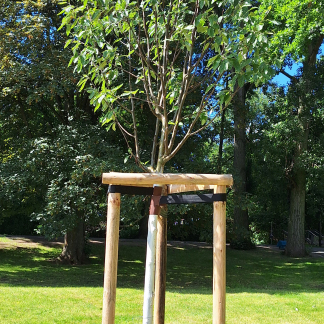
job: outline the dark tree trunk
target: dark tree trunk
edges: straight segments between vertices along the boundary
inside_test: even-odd
[[[300,135],[296,142],[296,147],[293,158],[291,185],[290,204],[290,212],[288,226],[288,236],[286,250],[286,255],[294,257],[300,257],[305,256],[306,252],[305,247],[305,210],[306,188],[306,170],[300,160],[302,156],[307,150],[309,127],[309,111],[305,108],[305,104],[300,100],[298,111],[298,116],[300,131]],[[316,61],[316,56],[323,41],[323,37],[321,34],[318,39],[310,43],[308,49],[308,56],[303,65],[303,78],[308,78],[309,73],[314,66]],[[306,82],[305,92],[310,92],[312,88],[307,89],[308,87]]]
[[[305,218],[305,207],[306,185],[306,172],[302,169],[298,169],[294,177],[295,183],[291,190],[290,199],[290,212],[288,224],[288,234],[286,250],[286,255],[293,257],[301,257],[306,255],[305,246],[305,232],[304,228]]]
[[[246,204],[246,180],[247,178],[246,163],[246,108],[245,104],[246,92],[245,87],[239,89],[233,101],[234,107],[234,173],[233,171],[234,179],[234,205],[235,203],[233,218],[233,236],[231,240],[231,247],[239,249],[249,249],[253,247],[250,236],[249,226],[248,211]]]
[[[304,108],[302,104],[301,104],[298,110],[299,125],[301,130],[300,136],[297,140],[296,146],[293,158],[291,183],[290,200],[290,210],[288,224],[288,234],[286,250],[286,255],[293,257],[301,257],[306,255],[305,244],[305,211],[306,189],[306,171],[301,159],[303,154],[307,151],[308,133],[308,125],[307,118],[302,116]]]
[[[225,111],[223,108],[221,116],[221,123],[220,127],[221,127],[220,131],[220,135],[218,156],[217,163],[217,172],[218,174],[222,174],[223,156],[223,151],[224,133],[225,115]]]
[[[139,222],[139,231],[138,238],[142,239],[146,239],[147,238],[148,230],[148,215],[145,215]]]
[[[322,218],[321,213],[320,211],[319,220],[319,247],[322,247]]]
[[[81,220],[74,229],[67,231],[64,237],[64,244],[62,252],[59,258],[61,261],[66,262],[70,264],[80,264],[84,263],[86,259],[85,248],[85,237],[84,222],[85,221]]]
[[[141,211],[142,217],[143,215],[142,219],[140,219],[139,223],[139,227],[138,238],[143,239],[147,239],[148,229],[148,212],[150,204],[150,199],[145,199],[143,207]]]
[[[301,117],[304,108],[301,104],[298,111],[299,117],[299,124],[301,131],[300,138],[297,139],[296,147],[293,158],[293,162],[291,182],[290,201],[290,210],[288,224],[288,234],[286,250],[286,255],[293,257],[301,257],[306,255],[305,244],[305,211],[306,189],[306,170],[300,160],[303,154],[307,151],[308,133],[308,123],[306,117]]]

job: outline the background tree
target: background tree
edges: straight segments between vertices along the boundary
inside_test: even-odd
[[[305,206],[307,174],[303,161],[305,161],[304,157],[307,156],[309,140],[309,129],[314,108],[302,99],[311,94],[312,90],[311,85],[307,83],[311,72],[313,75],[320,47],[323,41],[323,8],[321,3],[312,3],[305,1],[278,1],[266,1],[261,4],[264,6],[272,5],[274,10],[272,11],[274,19],[281,23],[276,29],[272,40],[274,52],[276,56],[281,55],[288,65],[294,62],[301,62],[303,67],[301,77],[295,77],[291,76],[282,70],[291,80],[294,85],[300,82],[304,83],[303,91],[300,95],[299,104],[295,101],[292,106],[292,112],[296,114],[295,127],[298,131],[295,138],[295,147],[291,156],[290,179],[290,210],[288,228],[287,254],[293,256],[301,256],[305,254],[304,226],[305,222]]]
[[[117,148],[113,155],[109,148],[118,145],[118,140],[114,141],[111,135],[109,143],[105,132],[95,127],[98,123],[98,117],[90,105],[87,92],[77,91],[78,76],[72,69],[67,67],[70,59],[68,51],[63,51],[66,38],[65,33],[57,30],[60,25],[59,13],[61,9],[57,1],[30,1],[14,2],[5,1],[1,7],[0,42],[0,50],[2,54],[0,61],[0,80],[1,128],[0,132],[1,158],[1,217],[7,219],[4,225],[9,224],[18,214],[23,224],[30,224],[30,230],[39,223],[39,232],[48,236],[65,236],[65,243],[61,258],[73,263],[81,263],[84,259],[85,223],[91,224],[102,212],[99,201],[104,202],[100,186],[101,168],[104,164],[106,170],[122,160]],[[33,212],[36,222],[30,223],[30,216]],[[102,138],[98,139],[99,133]]]

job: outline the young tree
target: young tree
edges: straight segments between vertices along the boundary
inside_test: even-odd
[[[90,83],[89,91],[92,105],[103,111],[102,122],[108,127],[119,128],[129,144],[130,153],[141,168],[148,172],[163,172],[164,166],[180,149],[187,140],[211,124],[221,109],[225,109],[233,97],[235,84],[243,85],[245,80],[255,79],[256,82],[263,78],[258,69],[261,64],[258,55],[248,56],[252,52],[258,54],[267,42],[262,30],[266,12],[256,14],[248,2],[230,1],[216,3],[208,1],[165,2],[153,1],[132,1],[99,1],[92,3],[83,0],[80,7],[69,5],[64,9],[62,24],[72,36],[68,43],[74,43],[73,56],[70,62],[76,64],[76,69],[83,74],[79,84],[81,89]],[[142,161],[142,152],[139,144],[137,115],[145,107],[156,117],[156,123],[145,127],[155,127],[155,135],[152,142],[151,157],[150,161]],[[203,64],[207,64],[208,69],[202,78],[198,71]],[[198,91],[198,100],[188,100],[193,91]]]
[[[263,62],[258,54],[266,47],[267,39],[263,33],[263,25],[267,10],[257,13],[248,2],[235,0],[217,2],[206,0],[169,1],[145,0],[132,1],[124,0],[100,0],[92,3],[85,0],[79,6],[67,5],[63,11],[62,26],[66,26],[67,33],[72,35],[69,42],[74,44],[71,62],[76,64],[76,70],[83,74],[79,83],[81,89],[87,86],[92,104],[103,112],[102,123],[114,129],[118,127],[129,145],[129,152],[139,166],[146,172],[163,172],[166,164],[176,155],[188,139],[211,125],[219,113],[228,106],[234,96],[236,83],[241,86],[251,78],[255,83],[264,77],[259,70]],[[150,155],[150,159],[143,160],[143,150],[140,146],[138,128],[145,126],[138,123],[138,119],[141,109],[148,109],[155,118],[155,122],[144,127],[154,130]],[[157,264],[166,266],[166,218],[160,218],[158,225],[158,245],[163,251]],[[163,323],[164,313],[164,298],[157,297],[155,305],[161,309],[159,323]],[[190,100],[190,94],[197,92],[197,100]],[[165,282],[156,281],[156,287],[165,286]],[[204,65],[208,67],[202,76],[200,72]]]

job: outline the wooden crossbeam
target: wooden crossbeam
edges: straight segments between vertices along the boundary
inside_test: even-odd
[[[166,173],[162,174],[158,173],[121,173],[111,172],[109,173],[103,173],[102,180],[103,184],[119,185],[138,186],[153,186],[154,184],[163,185],[174,185],[178,184],[183,185],[216,185],[231,186],[233,183],[233,179],[231,175],[200,174],[174,174]]]

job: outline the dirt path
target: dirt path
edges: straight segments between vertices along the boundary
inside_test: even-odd
[[[15,247],[24,248],[35,248],[40,246],[55,247],[59,246],[63,246],[63,239],[61,240],[49,241],[44,238],[45,237],[33,236],[13,236],[9,235],[5,236],[0,235],[0,249]]]
[[[16,236],[9,235],[5,236],[0,236],[0,249],[5,248],[13,247],[18,247],[22,248],[43,246],[54,247],[58,247],[63,245],[63,238],[53,241],[49,241],[44,238],[46,237],[36,236]],[[180,248],[206,248],[211,249],[212,245],[206,243],[200,242],[191,242],[173,241],[169,241],[168,244],[169,247]],[[122,245],[141,246],[146,247],[146,240],[142,239],[120,239],[119,243]],[[90,238],[89,241],[94,244],[104,244],[106,239],[102,238]]]
[[[46,237],[36,236],[10,236],[12,235],[4,236],[0,236],[0,249],[15,247],[23,248],[43,246],[52,247],[59,247],[63,246],[63,238],[53,241],[49,241],[44,238]],[[201,242],[177,241],[168,241],[168,247],[180,249],[185,248],[197,248],[212,249],[212,245],[207,243]],[[142,239],[120,239],[119,242],[120,245],[139,246],[146,247],[146,240]],[[324,248],[314,247],[310,253],[311,256],[316,257],[324,258]],[[277,246],[271,245],[260,245],[256,248],[277,253],[281,253]],[[106,239],[102,238],[90,238],[89,241],[93,244],[104,244]]]

